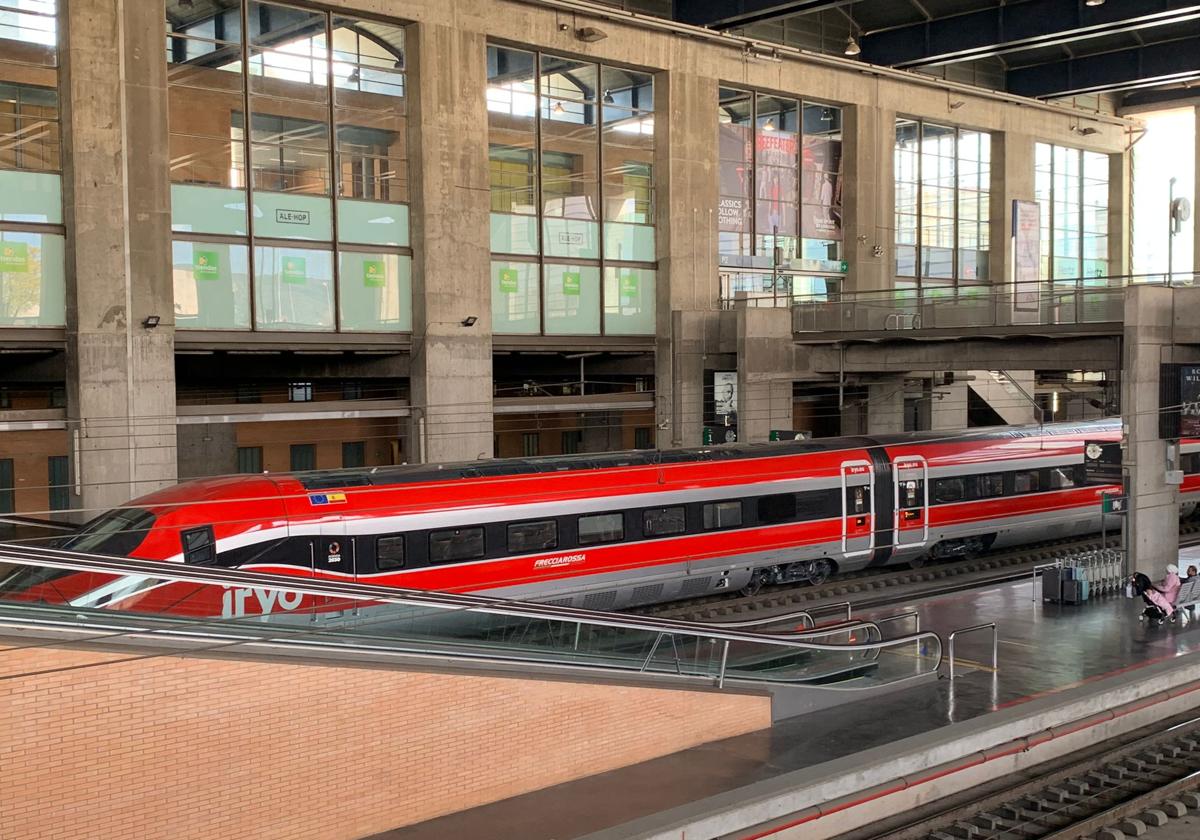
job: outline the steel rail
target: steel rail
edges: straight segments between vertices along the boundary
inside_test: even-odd
[[[783,638],[726,630],[716,626],[615,613],[595,612],[516,601],[496,602],[472,596],[403,589],[356,583],[329,583],[309,578],[298,584],[293,577],[126,558],[118,558],[41,548],[34,550],[22,546],[17,552],[0,542],[0,559],[18,565],[118,575],[138,575],[153,579],[203,584],[257,586],[287,592],[407,606],[424,606],[436,609],[499,614],[510,617],[581,622],[598,626],[653,632],[669,631],[681,636],[773,645],[803,650],[846,652],[869,651],[906,643],[936,640],[940,650],[941,640],[936,633],[925,632],[888,640],[849,645],[837,645],[804,641],[797,634]],[[825,635],[824,629],[814,635]]]

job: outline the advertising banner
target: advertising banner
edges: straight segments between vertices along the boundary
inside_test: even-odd
[[[1019,317],[1017,313],[1038,313],[1040,306],[1040,205],[1035,201],[1013,200],[1013,228],[1012,232],[1014,265],[1013,287],[1014,291],[1012,305],[1015,324],[1029,321],[1029,317]]]

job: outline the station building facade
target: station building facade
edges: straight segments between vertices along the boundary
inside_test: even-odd
[[[1139,123],[1113,114],[1039,102],[686,27],[597,5],[509,0],[351,0],[318,5],[230,0],[117,3],[112,0],[0,0],[0,513],[93,512],[182,478],[231,472],[370,466],[411,461],[523,456],[708,443],[723,398],[734,400],[740,440],[764,440],[776,429],[855,430],[796,391],[799,380],[830,389],[792,350],[793,304],[864,292],[959,299],[985,295],[1014,276],[1010,240],[1016,198],[1041,206],[1040,280],[1050,283],[1130,273],[1130,147]]]

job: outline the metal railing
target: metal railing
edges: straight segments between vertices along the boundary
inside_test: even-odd
[[[1119,324],[1123,322],[1125,289],[1130,285],[1200,286],[1200,274],[1176,272],[1172,275],[1127,275],[1020,283],[1001,283],[841,293],[792,301],[794,332],[815,332],[900,331],[986,327]]]
[[[949,677],[951,681],[955,679],[955,643],[956,637],[979,631],[990,630],[992,634],[992,672],[998,672],[998,636],[997,627],[994,622],[990,622],[956,630],[949,635],[948,642]]]
[[[0,544],[0,563],[23,568],[30,574],[10,574],[0,581],[0,606],[29,615],[46,614],[58,626],[75,621],[82,628],[104,627],[117,636],[219,629],[219,637],[257,642],[318,644],[393,653],[432,653],[492,662],[526,662],[639,673],[652,671],[656,676],[711,680],[720,688],[730,680],[745,684],[794,684],[863,674],[864,668],[880,668],[880,653],[912,645],[917,649],[916,665],[908,655],[891,657],[896,682],[936,672],[943,652],[938,634],[924,632],[882,641],[877,626],[862,621],[861,628],[874,628],[871,640],[836,645],[826,640],[854,629],[842,624],[790,633],[763,633],[679,620],[592,611],[499,599],[276,575]],[[59,572],[94,575],[87,590],[121,594],[97,599],[76,595],[63,605],[35,603],[25,595]],[[229,605],[228,597],[241,592],[248,603],[252,592],[267,603],[289,603],[288,611],[229,616],[216,612],[164,615],[166,606],[179,610],[183,597]],[[669,637],[673,656],[667,671],[656,657]],[[131,592],[149,599],[130,608]],[[720,661],[713,664],[709,652],[720,646]],[[125,630],[117,619],[137,620]]]

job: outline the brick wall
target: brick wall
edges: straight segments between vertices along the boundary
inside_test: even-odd
[[[0,654],[0,835],[6,839],[59,838],[355,838],[680,750],[697,744],[769,726],[769,701],[763,697],[310,665],[167,656],[129,661],[130,653],[10,648]]]

